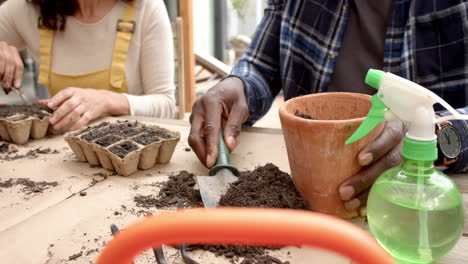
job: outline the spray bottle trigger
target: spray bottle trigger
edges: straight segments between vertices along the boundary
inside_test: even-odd
[[[371,99],[372,106],[366,118],[360,126],[354,133],[344,144],[350,144],[362,138],[372,131],[377,125],[385,121],[385,111],[387,110],[387,106],[379,99],[376,93]]]

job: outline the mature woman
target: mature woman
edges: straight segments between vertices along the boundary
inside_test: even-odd
[[[6,93],[13,88],[20,88],[23,65],[17,51],[27,47],[40,66],[39,82],[47,87],[51,98],[40,102],[55,110],[50,122],[57,129],[75,130],[85,125],[90,121],[104,115],[138,115],[171,118],[175,110],[174,99],[173,72],[174,64],[171,27],[163,0],[129,0],[125,1],[113,0],[9,0],[0,6],[0,80]]]

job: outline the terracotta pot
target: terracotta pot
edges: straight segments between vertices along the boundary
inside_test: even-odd
[[[358,212],[350,212],[345,209],[343,201],[339,198],[338,189],[340,184],[347,179],[360,171],[361,167],[358,163],[357,156],[360,150],[379,135],[383,128],[383,124],[377,127],[364,138],[347,146],[345,142],[361,124],[371,107],[370,96],[356,93],[320,93],[294,98],[287,101],[280,108],[279,113],[286,145],[291,173],[294,184],[304,199],[308,201],[310,210],[346,218],[356,216]],[[295,115],[296,110],[304,114],[311,116],[314,120],[299,117]]]

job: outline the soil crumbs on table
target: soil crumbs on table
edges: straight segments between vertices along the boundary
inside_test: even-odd
[[[307,205],[306,201],[301,198],[288,174],[282,171],[276,166],[270,163],[263,166],[259,166],[253,171],[245,171],[240,173],[238,181],[232,183],[226,194],[220,198],[220,206],[254,207],[275,208],[306,209]],[[161,189],[157,197],[138,195],[133,198],[137,206],[145,209],[175,207],[179,200],[183,201],[186,207],[201,207],[203,204],[198,189],[194,188],[196,184],[194,175],[185,171],[181,171],[178,175],[169,177],[169,180],[160,184]],[[217,256],[224,256],[232,261],[232,263],[249,264],[257,264],[272,263],[285,264],[290,262],[284,262],[274,257],[268,255],[268,250],[274,250],[278,248],[243,246],[231,246],[191,245],[187,250],[195,250],[200,249],[212,252]]]
[[[54,154],[56,154],[61,153],[57,150],[53,150],[53,151],[49,148],[42,148],[41,147],[34,149],[30,150],[24,154],[17,154],[18,150],[12,151],[0,151],[1,155],[6,153],[6,155],[0,156],[0,160],[3,161],[12,161],[25,158],[30,159],[35,159],[39,157],[39,155]]]
[[[2,189],[6,189],[11,188],[18,185],[22,185],[24,187],[20,190],[27,195],[34,193],[41,193],[45,190],[49,189],[49,188],[58,186],[58,182],[44,182],[46,181],[37,182],[24,178],[12,179],[10,178],[9,180],[3,181],[0,180],[0,191],[1,193]]]

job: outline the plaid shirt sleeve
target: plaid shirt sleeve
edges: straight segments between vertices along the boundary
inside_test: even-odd
[[[468,172],[468,120],[454,120],[451,121],[453,125],[457,130],[460,134],[461,138],[461,151],[458,157],[458,161],[450,165],[447,172],[456,173],[464,173]],[[468,114],[468,106],[463,108],[462,108],[456,110],[462,114]],[[437,114],[444,116],[450,115],[449,111],[442,111]]]
[[[279,72],[280,66],[279,56],[280,50],[280,31],[283,5],[281,1],[269,0],[263,19],[257,29],[252,42],[246,53],[235,66],[228,77],[239,77],[243,82],[249,110],[249,117],[244,125],[250,126],[267,113],[275,97],[281,89],[281,81]]]

